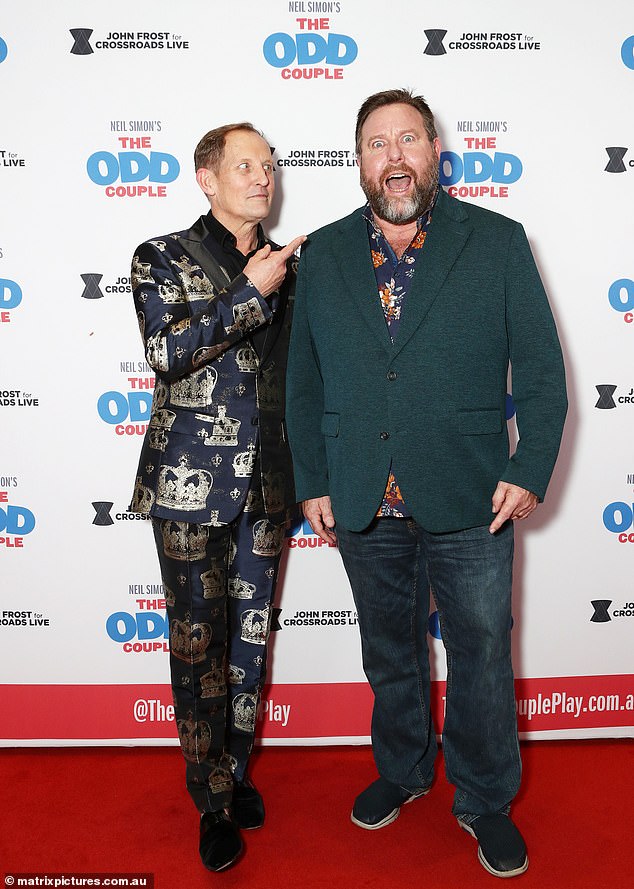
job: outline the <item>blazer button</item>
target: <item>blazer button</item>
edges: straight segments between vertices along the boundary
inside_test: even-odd
[[[385,431],[380,432],[380,439],[384,441],[388,440],[390,436],[389,432]]]
[[[251,419],[251,424],[255,426],[259,425],[259,417],[257,416],[253,416]]]
[[[392,370],[389,370],[387,374],[387,380],[392,381],[396,380],[398,375],[396,371]]]

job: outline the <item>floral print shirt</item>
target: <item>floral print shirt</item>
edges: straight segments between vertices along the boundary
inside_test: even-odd
[[[371,208],[367,205],[363,214],[367,224],[371,253],[381,305],[392,342],[396,340],[404,307],[412,279],[424,245],[431,219],[436,197],[435,195],[429,207],[418,219],[416,233],[410,244],[399,259],[375,221]],[[376,516],[406,517],[410,515],[391,466],[382,503]]]

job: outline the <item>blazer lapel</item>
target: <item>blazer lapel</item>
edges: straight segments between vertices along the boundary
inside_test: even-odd
[[[332,251],[336,258],[348,292],[355,299],[359,315],[388,350],[392,349],[391,339],[379,298],[367,231],[367,223],[363,216],[363,209],[359,209],[343,220],[339,228],[339,236],[333,245]]]
[[[200,217],[194,225],[182,235],[179,239],[183,246],[193,258],[197,261],[216,290],[221,290],[225,288],[231,279],[227,271],[217,261],[210,250],[205,244],[206,239],[211,237],[204,224],[204,217]]]
[[[403,316],[394,347],[395,354],[400,352],[423,322],[435,301],[446,278],[468,240],[472,228],[468,221],[468,215],[460,204],[452,201],[440,190],[425,243],[412,280],[412,285],[403,309]]]

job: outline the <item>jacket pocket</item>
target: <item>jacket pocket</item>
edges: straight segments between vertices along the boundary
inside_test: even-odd
[[[340,417],[339,413],[324,413],[321,423],[321,432],[326,436],[337,437],[339,433],[339,429]]]
[[[485,410],[467,410],[458,412],[458,428],[460,433],[466,435],[489,434],[493,434],[501,432],[502,428],[502,412],[498,409],[489,409]]]

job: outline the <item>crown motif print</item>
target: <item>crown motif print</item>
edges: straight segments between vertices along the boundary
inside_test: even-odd
[[[151,263],[145,263],[140,261],[138,255],[135,255],[132,262],[131,277],[131,283],[133,290],[142,284],[153,284],[155,281],[151,274]]]
[[[206,470],[191,468],[189,455],[182,455],[177,467],[166,465],[162,466],[159,473],[157,504],[164,507],[187,511],[194,511],[203,510],[213,483],[213,476]]]
[[[174,323],[171,328],[171,332],[173,336],[179,336],[191,329],[191,319],[188,317]]]
[[[211,670],[207,673],[201,676],[201,697],[206,698],[223,696],[226,692],[226,687],[225,676],[223,667],[217,667],[217,659],[211,659]]]
[[[167,383],[156,377],[152,403],[152,411],[154,412],[164,406],[168,398],[169,392],[169,388]]]
[[[209,361],[219,356],[229,345],[228,340],[218,345],[201,347],[195,351],[192,357],[192,364],[194,368],[197,368]]]
[[[226,416],[226,407],[223,405],[218,405],[218,413],[216,417],[208,417],[204,415],[196,415],[196,419],[212,426],[211,433],[203,425],[197,434],[204,442],[205,446],[229,446],[236,447],[238,444],[238,434],[241,424],[241,420]]]
[[[232,790],[233,782],[231,772],[221,768],[219,766],[212,770],[209,776],[208,781],[209,786],[212,793],[225,793]]]
[[[237,599],[252,599],[254,594],[256,591],[256,585],[241,578],[238,572],[234,578],[230,578],[228,584],[228,595]]]
[[[235,665],[230,664],[228,672],[228,680],[229,684],[234,685],[241,685],[246,675],[246,671],[242,668]]]
[[[263,474],[262,479],[264,501],[265,501],[268,515],[284,511],[284,500],[285,478],[283,472],[273,472],[271,471]]]
[[[211,744],[212,735],[210,727],[208,723],[202,721],[197,723],[193,720],[191,711],[186,719],[177,720],[177,728],[182,752],[184,757],[188,760],[193,762],[197,762],[205,758]]]
[[[267,374],[257,378],[257,400],[258,408],[262,411],[276,411],[280,410],[282,401],[282,382],[278,375]]]
[[[256,372],[258,368],[258,360],[256,352],[250,343],[246,342],[236,349],[235,356],[236,365],[241,372]]]
[[[148,439],[150,448],[164,452],[166,448],[167,442],[168,434],[176,418],[176,414],[166,409],[158,409],[153,413],[148,430]]]
[[[247,446],[247,450],[236,454],[233,460],[234,477],[242,477],[250,477],[253,473],[256,457],[256,447],[254,442],[250,442]]]
[[[165,283],[159,285],[158,290],[158,294],[162,302],[167,305],[182,303],[186,302],[182,289],[166,278]]]
[[[207,299],[215,294],[213,286],[199,265],[192,264],[187,256],[183,255],[179,261],[171,260],[170,264],[174,266],[179,270],[178,275],[181,281],[181,285],[189,300],[194,300]]]
[[[199,370],[171,383],[170,390],[171,403],[176,406],[188,408],[201,408],[208,407],[212,402],[212,396],[217,380],[218,374],[215,368],[204,366]]]
[[[251,732],[255,729],[255,724],[257,705],[257,700],[255,695],[246,693],[241,693],[233,700],[232,704],[234,716],[234,724],[237,729],[247,732]]]
[[[253,533],[253,547],[252,552],[256,555],[272,557],[278,555],[281,551],[283,545],[284,527],[281,525],[274,525],[266,519],[262,519],[254,524]]]
[[[131,507],[131,511],[137,513],[148,514],[150,511],[155,499],[153,491],[142,483],[142,478],[138,475],[136,478]]]
[[[190,664],[199,663],[205,659],[205,653],[210,643],[212,634],[210,625],[206,623],[191,623],[189,619],[182,621],[175,619],[170,622],[170,635],[171,651],[174,656]]]
[[[226,587],[226,572],[220,565],[214,564],[211,568],[200,575],[201,581],[203,585],[203,598],[210,599],[219,597],[224,594]]]
[[[261,512],[263,505],[262,494],[260,490],[250,488],[247,494],[247,497],[243,509],[244,512],[250,512],[260,510]]]
[[[169,368],[169,357],[166,339],[162,336],[160,330],[153,335],[148,337],[146,341],[146,358],[148,363],[153,369],[164,372],[167,372]]]
[[[241,616],[241,640],[253,644],[262,645],[266,644],[267,633],[270,613],[268,604],[263,610],[251,609],[245,611]]]
[[[197,560],[204,558],[209,534],[208,528],[203,525],[189,525],[185,523],[169,520],[165,520],[161,525],[161,530],[163,541],[164,552],[167,557],[178,561]]]
[[[261,325],[266,320],[262,309],[257,298],[253,297],[245,302],[236,304],[233,308],[234,323],[228,330],[233,331],[237,330],[246,331],[253,327]]]

